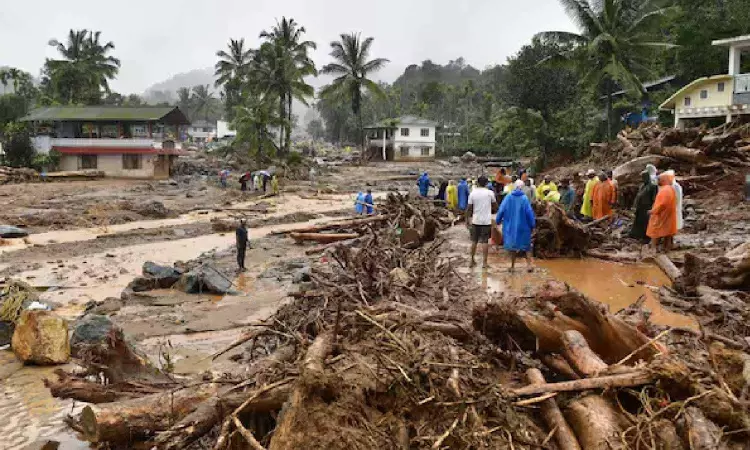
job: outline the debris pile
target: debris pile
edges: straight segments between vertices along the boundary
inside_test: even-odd
[[[310,284],[267,320],[252,325],[242,337],[214,357],[241,350],[230,357],[245,365],[240,374],[206,375],[199,380],[168,380],[155,369],[136,371],[153,375],[156,379],[131,378],[130,372],[121,370],[116,381],[104,384],[82,375],[59,373],[60,380],[49,382],[54,394],[95,403],[67,422],[86,439],[112,448],[131,448],[140,440],[157,449],[214,448],[292,449],[469,448],[717,448],[716,443],[738,449],[748,438],[750,415],[746,398],[750,384],[735,369],[746,364],[748,354],[718,345],[711,336],[690,330],[660,330],[635,314],[622,318],[560,283],[549,284],[530,297],[500,299],[489,302],[483,290],[455,270],[452,260],[442,256],[443,240],[437,235],[412,249],[410,242],[404,243],[398,229],[408,224],[421,231],[431,219],[440,224],[442,215],[427,201],[410,201],[394,196],[383,205],[389,226],[372,227],[352,244],[331,246],[327,260],[310,269]],[[120,348],[120,352],[104,351],[99,359],[79,358],[87,373],[110,371],[134,353],[114,330],[103,348]],[[109,395],[92,400],[91,391]],[[155,275],[170,271],[149,267]]]
[[[16,168],[5,166],[0,166],[0,185],[7,184],[13,184],[34,182],[40,180],[39,174],[36,170],[28,168]]]

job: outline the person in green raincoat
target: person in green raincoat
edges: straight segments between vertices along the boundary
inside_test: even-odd
[[[652,208],[658,192],[658,186],[654,185],[649,171],[641,171],[642,184],[635,199],[634,205],[635,213],[632,227],[629,233],[630,237],[637,240],[646,245],[650,240],[646,233],[649,221],[649,212]]]

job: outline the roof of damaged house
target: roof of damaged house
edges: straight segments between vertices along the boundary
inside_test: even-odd
[[[27,116],[23,117],[20,121],[152,121],[175,125],[183,125],[191,123],[185,115],[178,107],[143,106],[135,107],[111,106],[62,106],[60,107],[43,107],[32,110]]]

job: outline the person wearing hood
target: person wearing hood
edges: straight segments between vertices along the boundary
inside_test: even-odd
[[[652,164],[647,164],[646,166],[646,170],[649,175],[650,179],[650,180],[653,185],[658,187],[659,184],[657,175],[657,171],[656,167]]]
[[[458,202],[458,193],[456,184],[454,180],[449,180],[448,185],[446,189],[446,193],[447,207],[454,210],[457,208]]]
[[[576,195],[574,187],[570,185],[569,181],[566,179],[561,182],[560,190],[561,194],[560,203],[563,208],[568,216],[571,217],[574,215],[574,208]]]
[[[580,211],[583,216],[590,219],[593,215],[592,211],[593,207],[592,203],[594,187],[599,183],[599,179],[596,176],[596,172],[592,169],[588,169],[587,174],[588,180],[585,187],[583,198],[583,203]]]
[[[649,222],[649,212],[652,208],[658,192],[658,187],[651,182],[651,178],[649,172],[644,170],[641,174],[642,184],[635,198],[634,207],[635,211],[632,228],[629,233],[630,237],[639,241],[644,244],[648,243],[649,239],[646,233]]]
[[[420,177],[417,182],[418,188],[419,188],[420,196],[424,197],[428,196],[430,185],[431,187],[431,182],[427,172],[424,172]]]
[[[372,215],[374,212],[374,202],[371,189],[367,189],[367,193],[364,197],[365,209],[367,215]]]
[[[561,199],[561,195],[559,191],[555,190],[551,190],[548,188],[543,191],[543,200],[548,202],[555,203],[559,203]]]
[[[443,202],[446,202],[446,191],[448,186],[448,182],[444,180],[443,179],[440,183],[437,195],[435,196],[435,200],[439,200]]]
[[[506,196],[499,208],[495,220],[497,225],[502,224],[503,246],[511,254],[511,273],[514,269],[517,256],[521,255],[525,257],[529,271],[533,270],[529,253],[531,249],[531,235],[536,223],[535,216],[529,200],[523,191],[524,184],[521,180],[517,181],[511,194]]]
[[[468,206],[468,199],[470,194],[470,190],[466,178],[462,178],[457,187],[458,203],[458,209],[462,211],[466,210]]]
[[[551,191],[557,191],[557,187],[555,183],[550,180],[549,176],[544,175],[541,185],[536,187],[536,198],[544,198],[544,191],[548,190]]]
[[[672,186],[675,191],[676,197],[677,231],[684,229],[683,204],[683,190],[680,184],[676,181],[675,174],[674,170],[669,170],[665,172],[671,176],[673,180]]]
[[[676,195],[675,190],[672,186],[673,181],[673,177],[665,172],[659,176],[659,190],[652,208],[650,212],[649,222],[646,235],[651,239],[652,250],[658,251],[659,243],[663,243],[665,253],[671,251],[673,238],[677,231]]]
[[[356,214],[361,215],[364,213],[364,209],[365,197],[364,193],[361,190],[357,195],[355,202],[355,210]]]
[[[592,217],[596,220],[607,216],[611,216],[613,212],[612,208],[614,204],[615,189],[613,184],[609,183],[605,173],[601,173],[599,176],[599,182],[594,186],[592,196]]]
[[[536,190],[534,187],[530,178],[526,178],[526,180],[524,180],[524,185],[522,188],[523,193],[525,194],[530,202],[533,202],[536,198]]]

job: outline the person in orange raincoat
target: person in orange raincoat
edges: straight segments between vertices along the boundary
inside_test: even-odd
[[[615,200],[615,189],[613,184],[608,182],[606,174],[601,174],[599,177],[600,182],[595,185],[593,189],[592,199],[593,203],[592,208],[592,217],[596,220],[612,214],[612,210]]]
[[[659,174],[659,190],[652,208],[649,212],[650,216],[646,235],[651,239],[652,250],[658,251],[659,242],[663,242],[665,252],[669,252],[672,248],[673,238],[677,233],[676,193],[672,185],[674,177],[668,173]]]

